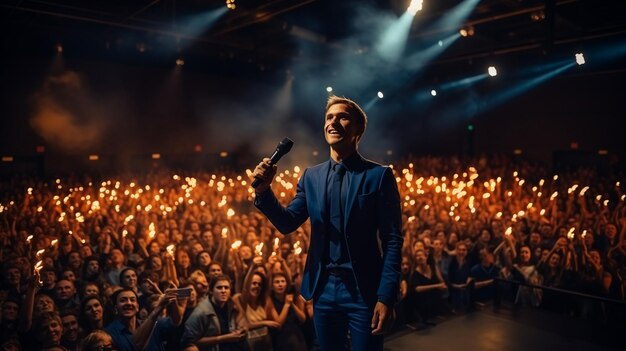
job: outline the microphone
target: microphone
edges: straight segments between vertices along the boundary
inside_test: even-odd
[[[274,165],[286,154],[290,151],[294,143],[291,139],[285,137],[277,146],[275,151],[270,157],[270,165]],[[263,181],[256,177],[252,184],[252,187],[255,188]]]

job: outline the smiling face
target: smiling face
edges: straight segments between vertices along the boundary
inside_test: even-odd
[[[71,314],[64,316],[61,318],[64,331],[64,336],[68,341],[74,342],[78,340],[78,335],[79,327],[77,317]]]
[[[35,299],[35,312],[36,314],[40,314],[46,312],[53,312],[55,309],[55,304],[51,297],[47,295],[43,294],[38,294]]]
[[[96,322],[102,320],[103,316],[103,307],[99,300],[95,299],[92,299],[85,303],[83,312],[85,316],[89,321]]]
[[[131,291],[121,291],[117,296],[115,303],[115,309],[118,316],[124,318],[132,318],[137,314],[139,307],[137,300],[136,294]]]
[[[137,286],[137,275],[135,271],[133,270],[126,270],[123,274],[121,278],[121,285],[125,287],[134,288],[138,287]]]
[[[52,318],[46,317],[40,324],[38,332],[40,340],[44,346],[59,345],[63,331],[62,323],[61,322],[60,317],[56,316]]]
[[[254,274],[251,280],[251,281],[249,289],[250,295],[254,297],[258,297],[260,295],[261,291],[262,283],[262,279],[260,275],[258,274]]]
[[[324,132],[326,141],[332,148],[340,150],[356,150],[358,142],[364,130],[364,125],[356,119],[353,115],[349,106],[342,103],[336,103],[338,104],[331,105],[326,112],[324,127]]]

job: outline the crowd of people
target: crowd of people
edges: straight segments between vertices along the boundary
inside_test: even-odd
[[[76,176],[47,180],[18,177],[0,183],[0,260],[3,275],[0,290],[0,341],[5,350],[315,350],[315,331],[311,322],[313,307],[298,294],[309,245],[310,223],[283,237],[254,206],[248,170],[240,175],[235,172],[178,174],[164,170],[143,175],[103,179]],[[468,311],[493,299],[499,279],[513,282],[504,289],[514,303],[608,320],[621,317],[595,300],[568,301],[556,290],[538,288],[546,287],[570,290],[617,300],[626,299],[626,206],[619,175],[600,176],[590,169],[552,174],[540,166],[506,157],[481,157],[469,163],[456,158],[427,157],[407,159],[393,166],[402,202],[404,245],[396,324],[427,323],[437,316]],[[302,169],[296,167],[280,170],[272,187],[280,200],[292,199]]]

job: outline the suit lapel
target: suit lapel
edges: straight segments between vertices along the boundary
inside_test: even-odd
[[[320,212],[320,217],[325,221],[327,214],[326,208],[327,200],[327,179],[330,166],[330,161],[325,162],[321,168],[319,168],[320,174],[318,174],[317,194],[317,198],[323,201],[319,204]]]

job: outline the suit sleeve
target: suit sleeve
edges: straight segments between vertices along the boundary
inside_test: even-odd
[[[287,207],[282,206],[271,189],[269,189],[262,193],[257,194],[254,204],[270,221],[282,234],[288,234],[294,231],[304,223],[309,216],[306,201],[306,195],[304,187],[307,176],[306,169],[297,185],[296,194]]]
[[[391,168],[386,168],[381,179],[379,203],[377,211],[379,229],[379,233],[383,254],[383,267],[377,295],[378,295],[378,300],[388,306],[393,306],[397,298],[399,287],[401,260],[401,252],[403,244],[401,217],[400,197],[396,181]]]

